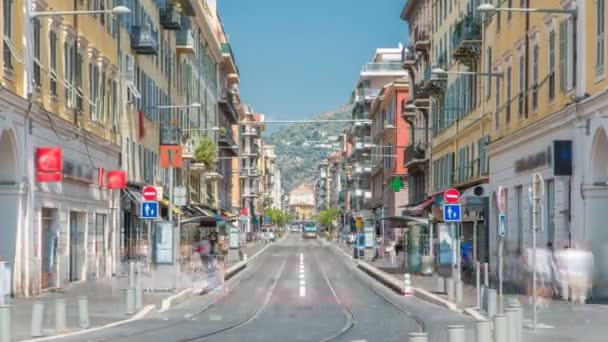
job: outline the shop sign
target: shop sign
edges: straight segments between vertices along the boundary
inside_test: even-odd
[[[62,149],[59,147],[39,147],[36,151],[36,180],[39,182],[61,182],[63,174],[63,166]]]
[[[156,264],[173,264],[174,245],[173,236],[172,222],[165,221],[156,223],[155,232],[154,255]]]
[[[108,190],[109,189],[122,189],[126,188],[126,181],[127,177],[126,175],[126,171],[122,170],[112,170],[107,172],[108,183],[107,181]]]
[[[514,169],[516,173],[518,173],[540,168],[543,167],[550,166],[552,161],[552,156],[551,147],[546,147],[548,148],[544,151],[529,155],[526,157],[516,160],[514,165]]]
[[[64,160],[63,165],[63,175],[65,178],[89,184],[95,184],[95,173],[93,167],[81,164],[68,160]]]
[[[160,145],[177,145],[179,146],[181,141],[180,136],[180,132],[177,126],[162,126],[160,129]]]

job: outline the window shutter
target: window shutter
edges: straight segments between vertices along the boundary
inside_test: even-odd
[[[560,24],[559,31],[559,62],[560,84],[560,90],[565,93],[568,88],[567,83],[567,67],[566,63],[567,57],[567,21],[563,20]]]

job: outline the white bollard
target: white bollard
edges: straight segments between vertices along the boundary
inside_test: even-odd
[[[483,266],[484,268],[484,286],[487,288],[489,288],[489,266],[487,262],[484,262]]]
[[[243,256],[243,261],[247,262],[248,258],[246,253],[244,253]]]
[[[9,305],[0,305],[0,342],[12,342],[12,326],[11,317],[12,307]]]
[[[516,314],[517,320],[516,324],[517,328],[516,335],[516,340],[519,342],[523,342],[523,318],[524,320],[523,313],[523,309],[519,303],[519,302],[515,303],[512,303],[515,305],[511,306],[515,309],[516,309],[517,315]]]
[[[484,342],[486,341],[491,342],[492,340],[492,321],[490,320],[482,320],[480,321],[476,321],[476,342]]]
[[[88,304],[88,298],[86,297],[79,297],[78,300],[78,309],[79,323],[79,327],[83,328],[84,329],[88,328],[90,325],[89,317]]]
[[[496,314],[497,298],[497,291],[494,289],[488,289],[487,292],[487,310],[488,316],[492,317]]]
[[[507,342],[507,317],[503,314],[497,314],[493,316],[494,318],[494,341],[492,342]]]
[[[480,279],[481,274],[480,263],[476,262],[475,266],[476,284],[476,306],[477,308],[481,308],[481,288]]]
[[[404,284],[403,291],[405,296],[412,296],[413,293],[411,283],[411,278],[409,273],[405,273],[404,276]]]
[[[129,286],[130,288],[134,288],[135,286],[135,262],[131,261],[129,263]]]
[[[506,308],[505,311],[504,309],[507,322],[507,342],[520,342],[517,338],[518,332],[517,325],[518,317],[518,313],[516,308]]]
[[[449,325],[448,328],[448,342],[465,342],[465,327],[462,325]]]
[[[67,323],[66,325],[67,317],[67,306],[66,299],[62,299],[58,298],[55,302],[55,328],[57,333],[63,332],[67,330]]]
[[[45,307],[45,302],[33,302],[31,324],[31,328],[30,335],[33,337],[43,337],[43,323]]]
[[[136,296],[134,288],[128,288],[126,291],[126,315],[133,315],[135,312],[135,296]]]
[[[428,334],[426,333],[417,332],[413,333],[409,333],[409,342],[428,342]]]
[[[443,277],[437,277],[437,292],[440,293],[444,293],[446,292],[445,285],[445,278]]]
[[[454,280],[450,278],[447,278],[446,281],[447,289],[446,289],[448,301],[453,302],[455,298]]]

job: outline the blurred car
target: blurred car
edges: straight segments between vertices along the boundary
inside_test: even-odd
[[[262,238],[265,240],[273,242],[275,241],[275,236],[274,231],[270,228],[263,228],[262,231]]]

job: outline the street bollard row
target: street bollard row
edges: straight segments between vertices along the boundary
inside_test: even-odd
[[[126,291],[125,301],[126,299],[125,311],[126,315],[132,315],[143,307],[143,289],[141,283],[141,273],[142,271],[140,262],[134,263],[136,262],[131,261],[129,265],[129,286]]]
[[[44,318],[46,310],[46,302],[38,301],[33,303],[30,331],[31,337],[40,337],[44,336]],[[63,332],[67,330],[67,303],[66,299],[55,299],[54,315],[55,331],[57,333]],[[78,315],[78,327],[85,329],[90,327],[88,305],[88,297],[80,297],[77,299]],[[4,306],[0,312],[0,326],[8,321],[10,325],[11,313],[11,306]],[[11,333],[10,328],[0,334],[0,342],[11,341]]]

